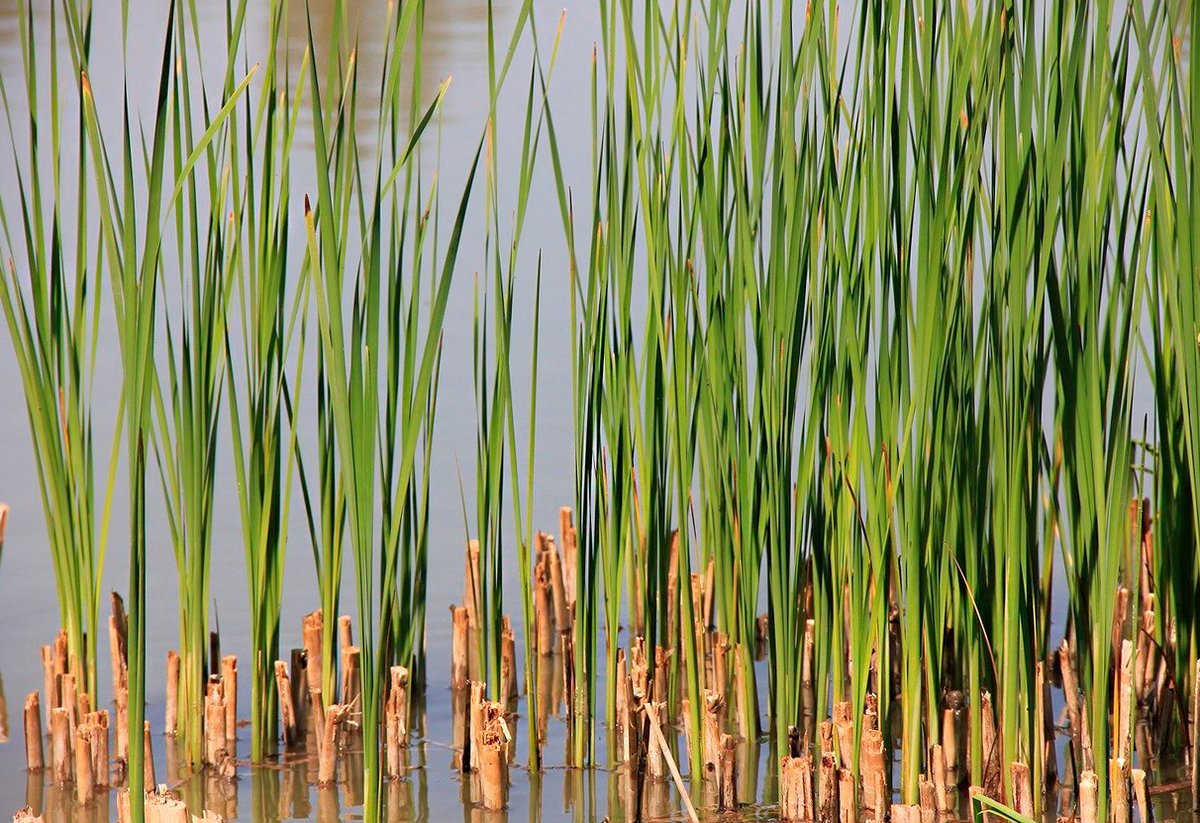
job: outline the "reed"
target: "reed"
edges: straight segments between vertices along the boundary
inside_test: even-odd
[[[1107,6],[1061,5],[1040,25],[1030,4],[997,3],[971,10],[933,5],[860,11],[850,41],[839,38],[839,14],[824,4],[768,10],[753,4],[740,16],[723,2],[705,9],[698,39],[681,36],[689,10],[615,2],[601,6],[601,47],[593,77],[593,196],[589,255],[582,271],[575,256],[575,219],[561,175],[556,178],[564,235],[571,255],[579,608],[575,641],[578,715],[588,714],[592,642],[601,621],[615,655],[615,620],[625,609],[633,631],[678,652],[695,760],[705,666],[716,666],[704,605],[715,602],[716,625],[748,662],[763,578],[769,607],[771,726],[778,751],[807,706],[849,701],[840,758],[857,770],[864,709],[883,727],[901,691],[901,794],[915,804],[928,740],[943,734],[942,694],[961,689],[970,707],[969,767],[976,780],[994,774],[997,796],[1013,792],[1007,764],[1027,760],[1042,783],[1037,665],[1047,651],[1051,586],[1061,533],[1075,633],[1092,626],[1086,690],[1097,745],[1106,748],[1115,643],[1108,640],[1118,588],[1137,568],[1127,536],[1133,462],[1128,362],[1137,328],[1148,245],[1138,219],[1150,176],[1128,135],[1140,67],[1154,77],[1166,12],[1154,9],[1140,66],[1131,48],[1135,15],[1118,21]],[[680,612],[678,637],[658,621],[654,597],[673,577],[683,583],[666,607]],[[752,736],[758,717],[752,673],[739,686],[741,732]],[[811,617],[820,629],[812,652],[815,698],[805,695],[801,639]],[[679,527],[678,567],[664,576],[662,538]],[[716,592],[685,584],[712,563]],[[571,759],[586,763],[591,752],[581,734]],[[1011,593],[1000,603],[979,598],[993,588]],[[1043,410],[1048,386],[1058,387],[1052,414]],[[985,720],[990,698],[998,728]],[[637,411],[648,396],[665,402]]]
[[[866,5],[603,0],[591,78],[591,173],[578,214],[549,91],[564,25],[543,45],[527,0],[505,45],[488,5],[488,116],[462,192],[445,210],[429,144],[449,81],[422,98],[423,2],[389,5],[380,75],[361,77],[348,3],[336,2],[329,42],[309,41],[301,78],[279,63],[288,5],[275,5],[261,87],[241,78],[243,1],[226,3],[228,47],[219,99],[189,91],[203,75],[189,3],[169,16],[155,113],[141,158],[128,100],[118,140],[108,143],[86,75],[89,15],[62,5],[83,114],[73,242],[57,157],[66,123],[55,101],[47,132],[30,104],[30,158],[18,157],[20,211],[0,203],[6,243],[31,271],[0,280],[0,296],[21,369],[70,647],[95,682],[91,637],[106,515],[94,517],[89,398],[100,311],[96,280],[110,279],[124,378],[118,443],[128,450],[131,521],[128,740],[143,735],[147,447],[155,446],[181,580],[185,686],[190,694],[202,678],[216,434],[228,408],[248,570],[252,633],[253,757],[275,750],[275,693],[292,694],[279,654],[279,616],[293,472],[299,477],[317,573],[324,634],[304,641],[328,711],[321,782],[333,780],[338,724],[361,713],[365,818],[378,820],[382,805],[381,720],[387,716],[388,774],[399,777],[405,703],[422,690],[436,409],[444,323],[477,173],[483,177],[483,264],[475,285],[473,368],[477,420],[473,509],[463,524],[479,558],[456,627],[455,687],[469,677],[465,615],[474,619],[476,708],[511,695],[517,658],[503,605],[504,568],[515,556],[521,599],[531,771],[539,769],[546,717],[566,700],[570,766],[597,765],[595,718],[611,729],[608,757],[630,761],[616,788],[654,810],[668,771],[686,800],[707,779],[709,806],[737,806],[736,741],[769,740],[782,814],[805,816],[841,805],[901,819],[952,806],[956,789],[971,783],[972,814],[1016,821],[1045,816],[1055,764],[1048,681],[1061,682],[1071,729],[1071,773],[1089,819],[1127,819],[1136,718],[1171,745],[1176,711],[1195,694],[1200,515],[1192,216],[1199,78],[1177,41],[1187,16],[1170,4],[987,2]],[[526,265],[540,163],[548,162],[568,260],[573,486],[559,548],[536,529],[535,464],[544,270]],[[289,248],[296,124],[311,110],[316,191],[304,200],[304,253]],[[334,655],[344,548],[354,569],[361,655]],[[504,774],[506,721],[459,741],[488,744],[493,776]],[[1144,370],[1153,393],[1155,428],[1136,435],[1135,391]],[[40,94],[30,8],[23,8],[26,96]],[[47,704],[64,727],[56,679],[68,666],[47,654]],[[1050,667],[1050,605],[1066,604],[1066,635]],[[523,307],[531,305],[528,404],[518,402],[524,368]],[[133,806],[141,799],[142,746],[129,754]],[[315,442],[299,443],[299,418],[315,410]],[[521,72],[520,106],[509,115],[507,82]],[[505,778],[488,782],[487,805],[503,805]],[[304,367],[315,362],[315,392],[304,391]]]
[[[1150,325],[1147,370],[1153,375],[1157,444],[1154,478],[1157,512],[1154,518],[1155,545],[1162,548],[1152,558],[1163,614],[1157,629],[1160,637],[1170,637],[1173,622],[1175,635],[1173,669],[1176,675],[1191,671],[1200,649],[1200,638],[1195,599],[1187,594],[1200,578],[1196,556],[1164,549],[1168,546],[1192,544],[1200,530],[1200,498],[1197,417],[1194,410],[1200,384],[1200,362],[1187,329],[1192,326],[1200,308],[1195,280],[1182,274],[1191,270],[1196,245],[1192,219],[1198,198],[1195,145],[1200,99],[1196,97],[1199,77],[1194,61],[1183,62],[1179,35],[1188,21],[1180,9],[1165,6],[1134,11],[1138,51],[1144,56],[1140,63],[1150,182],[1147,209],[1151,260],[1145,272]]]
[[[288,230],[298,208],[290,187],[292,145],[303,102],[301,79],[292,81],[280,59],[289,6],[285,2],[272,9],[268,54],[259,76],[261,85],[243,100],[232,123],[229,152],[233,224],[230,228],[230,301],[241,339],[227,335],[225,373],[231,443],[246,566],[250,619],[251,758],[257,760],[275,753],[277,732],[274,662],[278,659],[284,561],[288,538],[296,448],[298,410],[292,400],[293,387],[301,385],[309,275],[291,249]],[[233,34],[231,54],[236,52],[237,36]]]
[[[119,139],[115,144],[108,142],[89,84],[83,49],[86,39],[83,22],[73,8],[67,8],[69,40],[80,81],[86,136],[94,173],[102,248],[110,276],[123,375],[121,402],[124,421],[130,503],[129,659],[128,739],[138,741],[144,734],[146,551],[146,470],[153,423],[154,361],[158,298],[164,225],[198,163],[224,125],[250,78],[243,79],[220,109],[208,117],[186,156],[175,166],[169,150],[172,125],[181,102],[173,94],[176,53],[175,29],[177,8],[173,2],[168,16],[155,112],[149,131],[145,164],[134,161],[135,130],[126,98]],[[143,815],[143,748],[133,744],[129,750],[128,771],[133,821],[140,823]],[[138,181],[144,181],[145,193],[137,195]]]
[[[126,114],[116,152],[121,184],[108,176],[110,150],[104,140],[85,69],[81,76],[84,116],[96,179],[104,252],[109,267],[121,354],[123,380],[122,394],[130,503],[130,524],[128,642],[128,740],[137,741],[143,736],[145,691],[146,501],[147,442],[150,438],[154,340],[164,193],[171,100],[175,8],[172,4],[164,45],[157,104],[151,132],[146,197],[141,200],[134,195],[138,167],[133,161],[134,132],[130,117]],[[143,819],[144,753],[141,745],[129,746],[128,769],[133,823]],[[76,28],[75,43],[83,43],[82,32]]]
[[[485,132],[486,261],[492,292],[476,283],[473,352],[477,417],[475,512],[474,534],[479,546],[479,580],[474,582],[471,594],[481,678],[488,686],[489,699],[506,703],[508,696],[502,692],[503,620],[502,596],[504,484],[511,481],[513,526],[521,585],[525,638],[533,638],[533,610],[531,549],[533,545],[533,481],[537,410],[538,331],[540,324],[540,264],[534,298],[525,481],[522,501],[519,443],[516,430],[512,368],[513,304],[515,277],[545,115],[545,88],[538,92],[536,65],[531,67],[521,133],[519,161],[513,185],[515,196],[512,231],[506,237],[501,228],[502,188],[510,183],[501,177],[499,99],[531,16],[532,3],[527,0],[520,8],[505,53],[500,54],[493,9],[488,14],[489,117]],[[530,764],[539,763],[536,693],[537,652],[526,642],[526,690],[530,707]],[[553,71],[553,53],[547,73]],[[557,52],[557,35],[552,50]]]
[[[202,155],[201,169],[182,186],[173,208],[174,257],[164,252],[165,269],[177,272],[178,282],[164,281],[166,368],[157,370],[151,385],[155,451],[166,507],[168,527],[178,570],[180,650],[177,729],[191,763],[200,764],[203,751],[205,689],[208,671],[210,572],[219,419],[225,397],[227,321],[238,247],[237,221],[225,217],[234,211],[230,153],[237,148],[228,129]],[[188,15],[183,15],[175,34],[176,70],[172,78],[171,144],[172,162],[179,168],[194,150],[203,112],[228,99],[234,90],[236,54],[246,7],[244,1],[236,8],[226,3],[229,49],[221,100],[209,102],[206,91],[193,100],[194,77],[202,75],[202,66],[189,48]]]
[[[438,187],[425,185],[419,170],[420,141],[448,86],[444,83],[428,108],[420,109],[420,68],[405,78],[404,57],[408,48],[421,55],[423,3],[389,8],[376,157],[373,162],[360,156],[354,127],[358,83],[354,61],[343,56],[340,32],[346,9],[339,2],[326,80],[322,80],[314,59],[309,70],[317,178],[316,207],[306,205],[305,221],[321,354],[328,379],[339,480],[346,498],[348,539],[354,563],[360,629],[364,768],[366,819],[377,820],[381,810],[380,724],[390,665],[416,669],[424,638],[424,588],[427,565],[428,473],[442,329],[451,280],[478,160],[473,165],[444,248],[437,227]],[[400,93],[405,83],[411,85],[411,107],[402,106]],[[351,243],[357,248],[361,262],[349,264]],[[315,53],[310,20],[309,47]]]
[[[89,59],[92,18],[90,6],[79,11],[75,23],[81,36],[75,52],[63,56],[58,33],[66,24],[56,4],[51,6],[48,64],[40,62],[34,4],[22,3],[18,10],[22,63],[23,97],[10,97],[10,85],[0,78],[0,89],[17,172],[15,198],[0,198],[0,224],[3,228],[6,263],[0,282],[0,299],[22,382],[57,592],[61,626],[67,634],[69,655],[83,691],[96,697],[96,658],[101,580],[118,442],[115,437],[108,479],[101,498],[97,495],[92,422],[92,400],[105,262],[96,237],[96,222],[89,206],[92,171],[83,127],[71,132],[72,119],[84,108],[82,90],[59,98],[60,74]],[[22,157],[13,112],[19,102],[27,113],[26,157]],[[49,100],[49,111],[43,110],[43,97]],[[64,150],[74,142],[74,154]]]
[[[1069,61],[1080,64],[1064,87],[1064,104],[1075,107],[1076,116],[1064,139],[1064,171],[1071,184],[1061,211],[1062,258],[1048,278],[1048,307],[1052,319],[1056,383],[1056,450],[1062,450],[1062,490],[1066,502],[1064,563],[1070,594],[1071,628],[1077,639],[1081,686],[1088,700],[1087,711],[1094,754],[1086,767],[1097,772],[1099,819],[1108,819],[1109,747],[1118,756],[1126,742],[1113,738],[1112,701],[1116,691],[1114,660],[1119,660],[1120,641],[1128,632],[1117,606],[1124,569],[1130,569],[1130,502],[1134,464],[1130,424],[1132,385],[1130,368],[1136,318],[1140,316],[1140,286],[1149,248],[1143,241],[1146,169],[1120,153],[1123,138],[1103,136],[1122,134],[1134,102],[1128,88],[1133,16],[1111,19],[1111,9],[1078,7],[1073,20],[1064,14],[1055,21],[1061,31],[1094,25],[1095,41],[1073,46]]]

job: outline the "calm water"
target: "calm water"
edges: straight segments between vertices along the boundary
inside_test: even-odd
[[[445,362],[455,366],[443,370],[434,458],[428,642],[430,681],[426,699],[424,742],[410,750],[412,771],[391,800],[406,810],[400,819],[474,818],[452,765],[447,604],[461,599],[463,534],[458,477],[467,478],[467,504],[472,506],[475,412],[470,368],[473,271],[485,269],[481,210],[476,207],[460,260],[445,332]],[[52,639],[59,621],[20,380],[6,329],[0,341],[0,499],[12,507],[0,573],[0,688],[8,700],[0,719],[0,816],[40,796],[55,819],[76,819],[72,802],[25,776],[20,712],[25,694],[42,686],[38,647]],[[525,362],[537,254],[543,260],[542,348],[540,379],[535,523],[539,528],[556,529],[558,506],[572,501],[571,430],[568,295],[566,256],[548,163],[541,164],[521,254],[515,315],[517,363]],[[487,0],[439,0],[428,4],[425,51],[426,96],[431,96],[442,78],[455,77],[440,119],[437,162],[447,203],[456,199],[483,126],[487,105]],[[551,93],[565,168],[577,207],[590,201],[591,174],[589,93],[593,41],[598,29],[594,0],[536,3],[537,26],[547,44],[565,7],[566,24]],[[239,769],[239,781],[229,786],[189,783],[187,792],[208,792],[208,805],[236,820],[353,819],[357,799],[343,791],[318,793],[309,783],[304,763],[275,769]],[[538,780],[514,768],[508,814],[515,818],[586,820],[624,816],[615,781],[603,769],[585,773],[561,768],[566,744],[562,724],[552,720],[546,752],[548,768]],[[135,102],[148,112],[155,93],[156,74],[135,67],[158,64],[165,0],[135,0],[131,19],[154,21],[131,39],[126,72],[115,1],[97,16],[95,55],[92,79],[101,110],[114,108],[126,77]],[[232,485],[218,484],[211,588],[224,651],[244,657],[249,649],[249,620],[239,515]],[[152,507],[147,646],[152,675],[147,685],[147,717],[161,729],[165,652],[178,644],[175,568],[161,511]],[[283,650],[300,645],[300,617],[317,606],[315,573],[297,491],[286,572],[282,632]],[[98,354],[94,428],[99,479],[104,477],[120,379],[118,353],[111,335]],[[502,105],[499,133],[501,156],[516,155],[529,52],[522,52]],[[126,507],[118,487],[105,567],[105,591],[127,589]],[[0,72],[14,84],[22,71],[16,1],[0,0]],[[361,18],[359,60],[366,77],[379,62],[383,2],[352,2]],[[224,4],[199,2],[203,41],[214,49],[209,64],[223,59]],[[264,4],[252,3],[246,35],[251,61],[265,54],[269,27]],[[765,751],[745,752],[744,779],[761,798],[771,771]],[[308,131],[299,137],[294,193],[312,191]],[[296,13],[289,32],[289,59],[297,70],[308,39],[301,14]],[[505,38],[520,0],[492,0]],[[155,737],[157,776],[174,778],[163,737]],[[12,192],[13,170],[6,143],[0,154],[0,191]],[[318,42],[330,24],[328,4],[315,2],[312,19]],[[107,637],[100,637],[100,698],[107,701]],[[517,418],[524,417],[528,375],[517,371]],[[515,579],[506,579],[506,598],[514,614],[519,602]],[[679,817],[675,800],[668,791],[660,810]],[[1185,818],[1166,797],[1162,817]],[[228,451],[223,451],[219,477],[232,476]],[[240,717],[248,717],[248,688],[242,688]],[[352,582],[346,579],[344,608],[352,609]],[[373,133],[373,122],[362,121],[363,133]]]

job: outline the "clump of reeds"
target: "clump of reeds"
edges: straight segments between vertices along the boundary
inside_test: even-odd
[[[85,104],[83,86],[73,85],[74,93],[60,96],[59,75],[87,65],[92,21],[91,8],[64,16],[56,5],[49,10],[50,27],[81,33],[65,56],[59,37],[50,36],[48,63],[42,64],[33,3],[23,3],[18,10],[24,96],[0,79],[0,89],[17,170],[15,197],[0,198],[0,222],[3,226],[5,260],[0,280],[0,300],[23,387],[58,596],[60,617],[81,689],[94,697],[101,573],[116,459],[110,459],[110,477],[98,495],[92,425],[92,395],[106,263],[97,236],[93,207],[92,160],[84,127],[68,128],[72,103],[79,113]],[[28,156],[17,154],[19,126],[27,128]],[[49,65],[49,111],[42,109],[45,65]],[[14,105],[23,102],[28,121],[14,123]],[[113,439],[113,458],[120,438]]]
[[[340,23],[336,24],[326,78],[322,79],[315,60],[308,65],[317,176],[315,204],[306,199],[304,214],[321,360],[327,386],[338,484],[345,500],[347,536],[354,564],[362,652],[361,683],[365,808],[373,820],[381,804],[380,730],[390,666],[398,664],[417,672],[424,635],[429,460],[441,350],[441,331],[476,164],[468,178],[445,247],[437,247],[437,189],[425,186],[416,167],[421,137],[437,109],[447,85],[425,109],[420,108],[420,71],[405,76],[405,53],[421,54],[422,28],[417,22],[422,3],[389,8],[376,160],[369,164],[358,155],[354,121],[358,80],[354,58],[342,51]],[[412,105],[406,109],[400,102],[403,88],[410,90]],[[358,263],[350,263],[349,244],[361,250]],[[345,18],[339,2],[337,20]],[[310,30],[310,53],[316,53]]]
[[[228,261],[232,307],[240,333],[239,344],[228,344],[225,370],[231,439],[247,573],[251,639],[249,675],[251,700],[251,757],[256,760],[275,752],[278,725],[273,663],[279,655],[280,616],[298,426],[292,396],[302,373],[308,274],[297,265],[302,256],[290,251],[289,224],[297,219],[298,205],[290,190],[292,143],[302,104],[301,78],[292,81],[280,58],[289,5],[284,2],[271,11],[267,58],[259,73],[262,85],[244,98],[230,126],[228,163],[231,167],[232,205]],[[231,33],[231,55],[237,51],[241,28]]]

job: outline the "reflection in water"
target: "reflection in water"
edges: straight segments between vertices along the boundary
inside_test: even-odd
[[[364,0],[346,0],[346,17],[341,19],[335,1],[310,3],[308,17],[300,10],[293,9],[288,20],[286,51],[289,71],[294,85],[298,79],[308,80],[300,74],[309,45],[309,20],[318,60],[323,62],[336,38],[340,39],[344,54],[354,51],[357,73],[360,78],[358,104],[355,114],[356,135],[364,151],[374,145],[378,127],[378,109],[380,84],[376,82],[387,46],[389,4]],[[487,32],[488,0],[444,0],[424,5],[418,107],[426,107],[432,102],[442,82],[453,73],[460,78],[454,93],[478,95],[486,104],[486,49],[481,47]],[[407,112],[412,104],[411,93],[414,64],[411,48],[404,59],[404,78],[401,85],[401,110]],[[260,30],[254,35],[263,50],[269,48],[270,24],[268,14],[260,18]],[[492,5],[497,20],[509,19],[509,2],[497,2]],[[297,136],[298,144],[311,146],[311,127],[305,126]],[[463,75],[480,81],[469,86],[462,82]],[[308,109],[303,112],[304,123],[311,123]],[[483,114],[472,127],[482,126]]]
[[[5,695],[2,676],[0,676],[0,744],[9,742],[9,716],[7,702]]]
[[[28,772],[26,778],[25,805],[37,811],[44,809],[44,781],[41,773],[33,772]]]
[[[488,812],[479,805],[480,791],[473,778],[446,770],[429,777],[428,754],[433,742],[418,742],[404,751],[404,777],[384,784],[384,820],[390,823],[461,817],[465,823],[492,823],[520,819],[541,823],[544,801],[552,806],[546,819],[580,821],[609,820],[615,823],[637,819],[638,787],[628,768],[579,770],[550,765],[540,775],[519,767],[512,769],[515,801],[503,812]],[[191,814],[209,810],[227,821],[241,820],[256,823],[278,823],[291,820],[314,820],[320,823],[360,819],[363,781],[360,740],[350,739],[350,749],[339,760],[338,778],[334,786],[317,786],[315,757],[303,752],[288,753],[275,763],[253,767],[240,763],[237,779],[231,780],[206,772],[168,778],[168,786],[186,803]],[[76,803],[72,789],[51,784],[46,772],[27,775],[24,802],[49,823],[99,823],[110,820],[117,794],[111,789],[99,789],[94,802],[83,808]],[[680,819],[680,803],[670,778],[647,778],[641,788],[640,818],[650,820]],[[774,788],[756,785],[763,755],[770,751],[765,741],[742,743],[738,752],[742,796],[774,797]],[[1197,820],[1190,810],[1190,793],[1183,789],[1150,796],[1158,820],[1173,819],[1180,823]],[[1160,775],[1165,781],[1186,778],[1188,770],[1179,763],[1162,764]],[[161,747],[169,764],[181,762],[172,739]],[[702,806],[713,807],[708,787],[695,787]],[[741,819],[755,819],[771,809],[747,807]],[[1059,809],[1069,809],[1074,803],[1073,791],[1065,788]],[[551,733],[565,733],[565,723],[555,720]],[[964,792],[958,795],[961,812],[966,812]],[[432,778],[438,790],[431,796],[428,783]],[[769,781],[774,769],[762,771]],[[457,782],[458,792],[447,790]]]

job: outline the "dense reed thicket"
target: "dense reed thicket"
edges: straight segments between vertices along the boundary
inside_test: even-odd
[[[475,277],[473,372],[478,420],[472,508],[461,476],[466,537],[464,603],[455,609],[453,692],[464,768],[480,774],[482,805],[501,808],[513,746],[505,716],[524,703],[532,771],[541,768],[551,674],[563,683],[571,767],[615,766],[628,809],[642,810],[650,782],[687,771],[705,803],[725,810],[759,799],[735,777],[751,746],[765,739],[773,756],[767,794],[788,820],[949,812],[961,787],[1012,821],[1057,812],[1120,821],[1196,742],[1200,501],[1200,297],[1195,264],[1200,71],[1190,59],[1192,12],[1176,2],[865,3],[601,0],[591,80],[591,185],[567,179],[550,86],[560,40],[540,41],[533,0],[520,3],[511,35],[499,32],[488,3],[488,107],[470,170],[444,201],[428,147],[449,82],[423,97],[424,0],[389,4],[379,74],[362,76],[348,4],[335,0],[329,42],[317,42],[303,4],[273,3],[268,53],[255,56],[243,36],[247,0],[226,3],[228,53],[201,61],[193,0],[171,2],[154,117],[92,97],[87,73],[92,12],[88,3],[53,2],[49,25],[66,30],[70,64],[51,51],[48,83],[77,97],[77,124],[53,94],[48,130],[39,121],[42,75],[32,5],[22,5],[27,142],[12,137],[20,186],[0,200],[9,265],[0,294],[25,390],[70,665],[95,702],[95,637],[111,476],[102,496],[95,493],[90,391],[100,326],[116,324],[124,385],[112,452],[125,448],[131,516],[126,764],[135,821],[142,817],[147,468],[158,465],[180,585],[179,725],[191,763],[226,772],[229,752],[207,748],[208,710],[237,684],[212,651],[207,616],[218,441],[230,429],[249,584],[253,761],[297,743],[297,714],[313,717],[322,783],[332,779],[331,746],[362,750],[364,816],[377,821],[409,735],[408,701],[424,687],[431,471],[448,299],[467,283],[459,256],[474,197],[484,225],[484,267]],[[539,363],[569,356],[573,441],[553,445],[574,465],[573,500],[534,500]],[[319,582],[299,668],[279,660],[283,569],[298,481]],[[569,352],[542,351],[543,279],[569,281]],[[521,596],[522,678],[503,598],[503,575],[516,571]],[[309,25],[303,70],[294,77],[278,55],[297,14]],[[339,616],[344,549],[353,568],[359,644]],[[562,226],[526,225],[540,169]],[[529,247],[565,247],[566,270],[523,271]],[[561,504],[557,536],[535,530],[543,505]],[[78,144],[73,188],[63,189],[63,141]],[[292,169],[313,169],[315,191],[295,192]],[[533,305],[531,329],[513,324],[521,300]],[[311,149],[294,140],[302,116],[311,119]],[[602,759],[591,727],[603,717],[608,745]],[[299,436],[304,417],[315,419],[313,443]]]
[[[778,757],[799,754],[788,728],[857,775],[868,733],[899,749],[899,798],[913,805],[935,770],[930,748],[957,734],[958,705],[968,707],[962,773],[998,799],[1021,795],[1013,774],[1031,773],[1034,809],[1055,770],[1049,681],[1065,683],[1075,737],[1071,773],[1095,772],[1100,820],[1108,816],[1108,785],[1128,781],[1136,721],[1149,708],[1159,735],[1188,723],[1175,694],[1191,693],[1196,644],[1190,605],[1172,607],[1177,585],[1196,590],[1195,544],[1176,518],[1189,511],[1186,378],[1196,348],[1167,339],[1189,328],[1190,277],[1159,261],[1187,253],[1174,193],[1191,174],[1189,14],[1171,4],[913,4],[871,4],[850,15],[835,5],[606,2],[594,83],[592,220],[580,230],[559,184],[567,243],[590,236],[588,256],[576,255],[575,405],[580,608],[576,624],[576,689],[597,682],[589,646],[603,624],[609,684],[620,667],[619,623],[628,620],[627,656],[655,669],[655,694],[685,710],[692,763],[716,765],[704,714],[728,702],[730,728],[752,740],[761,718],[753,661],[757,612],[766,600],[768,727]],[[831,752],[817,727],[828,714],[852,727]],[[1054,598],[1068,604],[1064,648],[1049,633]],[[1139,411],[1158,414],[1157,437],[1135,417],[1135,385],[1145,394]],[[617,680],[606,707],[612,725],[624,686]],[[574,762],[590,758],[580,738]]]

